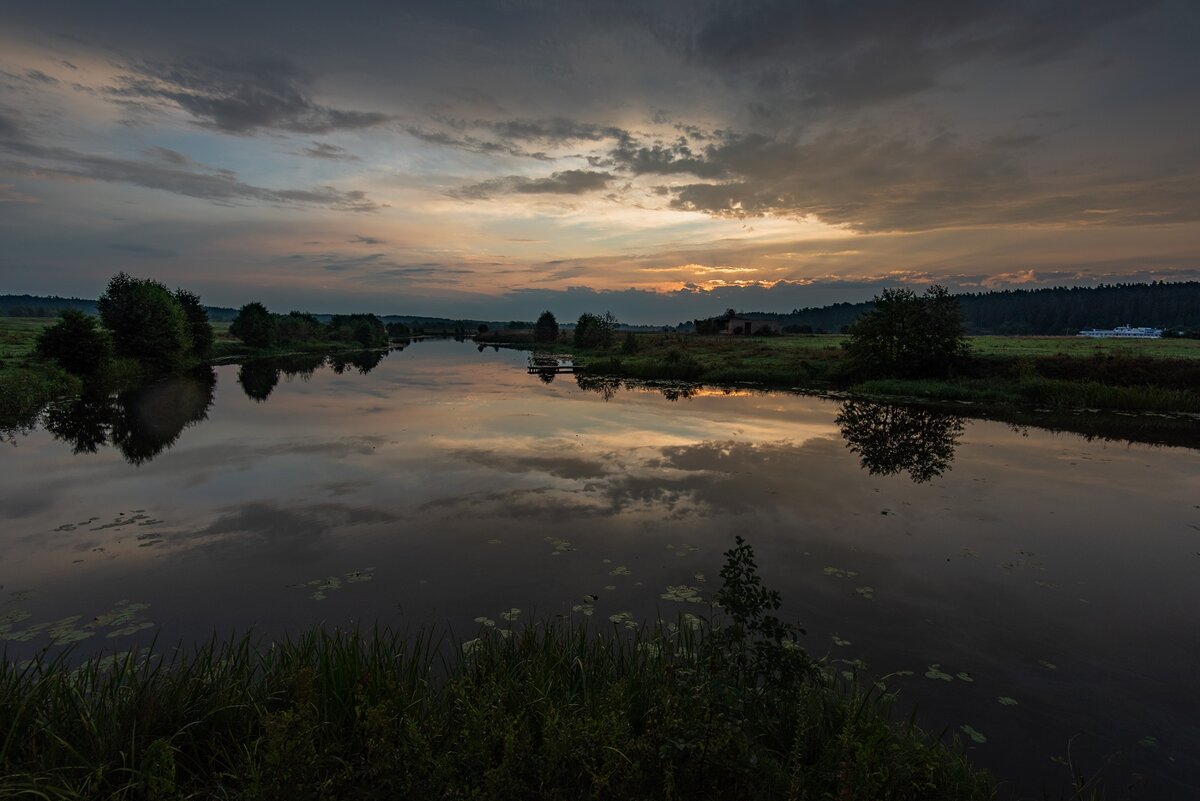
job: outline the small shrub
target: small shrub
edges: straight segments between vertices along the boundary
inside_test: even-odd
[[[63,311],[60,321],[42,331],[37,338],[36,351],[39,356],[56,362],[68,372],[78,375],[88,375],[107,365],[112,356],[112,344],[108,334],[97,323],[97,319],[73,308]]]

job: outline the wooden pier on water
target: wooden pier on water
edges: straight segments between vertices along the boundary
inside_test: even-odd
[[[528,364],[527,373],[532,375],[537,374],[572,374],[576,371],[573,363],[564,363],[559,359],[552,357],[531,357]]]

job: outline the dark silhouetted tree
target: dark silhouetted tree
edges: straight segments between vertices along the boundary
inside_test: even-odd
[[[214,339],[214,335],[207,311],[196,294],[183,289],[177,289],[174,296],[186,319],[190,352],[200,358],[205,358],[210,354]]]
[[[35,348],[38,355],[56,362],[71,374],[88,375],[105,366],[112,358],[112,345],[108,334],[97,323],[97,319],[76,309],[64,309],[60,321],[45,329],[38,335]]]
[[[559,326],[553,313],[547,310],[540,315],[534,326],[534,339],[538,342],[554,342],[558,340],[559,336]]]
[[[190,349],[191,342],[187,319],[175,297],[161,283],[146,279],[135,279],[122,272],[114,276],[97,302],[97,309],[104,325],[111,333],[116,354],[161,369],[177,366]]]
[[[276,321],[261,302],[251,302],[242,307],[233,321],[230,328],[230,334],[252,347],[261,348],[271,347],[276,339]]]
[[[955,299],[941,286],[931,286],[922,297],[907,288],[884,290],[875,300],[873,309],[860,317],[849,330],[850,337],[845,346],[852,365],[859,373],[871,376],[902,377],[927,377],[948,375],[959,366],[968,353],[962,316]]]
[[[576,347],[587,348],[606,348],[611,344],[617,321],[611,312],[606,312],[603,316],[590,313],[585,313],[580,316],[575,326],[573,340]]]

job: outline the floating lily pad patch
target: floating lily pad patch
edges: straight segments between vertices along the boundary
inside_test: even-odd
[[[373,580],[375,568],[369,567],[361,570],[350,571],[338,576],[329,576],[323,579],[315,579],[307,582],[303,585],[294,585],[314,588],[310,598],[320,601],[327,599],[329,593],[339,590],[346,584],[363,583]]]
[[[560,556],[564,553],[576,550],[574,546],[569,541],[565,539],[547,536],[543,540],[553,546],[552,556]]]
[[[626,566],[620,565],[610,571],[609,575],[620,576],[627,576],[632,575],[630,571]]]
[[[692,553],[701,550],[696,546],[684,543],[678,546],[669,543],[666,548],[674,551],[676,557],[684,557]]]
[[[1038,660],[1039,664],[1048,669],[1053,670],[1057,669],[1057,665],[1044,660]]]
[[[844,639],[840,637],[836,634],[831,634],[831,639],[833,643],[837,646],[842,647],[852,645],[851,641]]]
[[[855,571],[851,571],[836,567],[826,566],[823,571],[826,576],[835,576],[841,578],[852,578],[859,574]]]
[[[973,683],[974,681],[973,677],[968,673],[964,671],[955,674],[956,678],[962,681],[969,683]]]
[[[638,624],[633,618],[632,614],[626,610],[609,616],[609,621],[615,625],[619,625],[631,630],[635,630],[639,628]]]
[[[578,602],[572,606],[572,611],[590,617],[594,614],[595,606],[595,602],[599,597],[595,595],[586,595]]]
[[[987,742],[987,737],[982,733],[971,726],[964,723],[960,728],[972,741],[978,744],[982,744]]]
[[[505,620],[510,622],[518,620],[521,615],[521,609],[513,607],[507,611],[500,614],[500,617]]]
[[[474,619],[474,622],[480,625],[486,627],[495,627],[496,623],[495,620],[485,616],[479,616]]]
[[[864,598],[870,600],[874,599],[874,589],[869,586],[862,586],[860,587],[856,587],[855,592]]]
[[[668,585],[664,593],[660,597],[664,600],[679,602],[705,603],[699,588],[687,585]]]
[[[45,634],[49,636],[53,646],[67,646],[94,636],[99,629],[111,629],[104,635],[109,638],[131,634],[155,626],[140,614],[149,608],[149,604],[131,602],[126,599],[117,602],[111,610],[95,617],[90,622],[80,625],[83,615],[74,615],[57,620],[39,623],[20,630],[13,630],[13,624],[29,619],[29,614],[21,610],[9,613],[0,619],[0,641],[28,642]]]
[[[1009,706],[1013,706],[1018,705],[1017,700],[1011,697],[1005,696],[1001,696],[996,699],[1002,705]]]
[[[1153,736],[1148,735],[1138,739],[1138,745],[1144,748],[1156,748],[1158,744],[1157,738]]]
[[[941,669],[940,664],[934,664],[929,666],[928,670],[924,673],[925,677],[934,680],[939,680],[948,682],[952,681],[953,677]]]

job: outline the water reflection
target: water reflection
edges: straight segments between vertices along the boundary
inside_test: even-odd
[[[348,369],[353,368],[360,374],[365,375],[379,365],[383,358],[387,355],[387,351],[379,350],[364,350],[328,357],[328,363],[335,374],[341,375]]]
[[[844,402],[835,421],[839,426],[847,448],[860,456],[862,466],[873,475],[892,475],[906,471],[914,482],[923,483],[937,477],[950,468],[958,442],[965,429],[964,418],[938,411],[858,400]]]
[[[280,372],[274,361],[259,360],[244,363],[239,367],[238,376],[238,382],[246,396],[257,402],[265,402],[278,383]]]
[[[327,365],[336,374],[341,375],[351,368],[364,376],[376,367],[389,352],[384,350],[361,350],[329,356],[322,354],[296,354],[276,358],[256,360],[244,363],[239,367],[238,381],[246,396],[257,402],[265,402],[277,386],[281,375],[289,379],[298,378],[306,382],[319,369]]]
[[[107,443],[118,449],[129,463],[139,465],[146,463],[174,444],[184,429],[206,419],[214,397],[217,376],[211,367],[203,367],[138,388],[114,394],[94,388],[87,389],[80,397],[53,403],[45,409],[42,420],[44,427],[57,439],[70,445],[74,453],[94,453]]]

